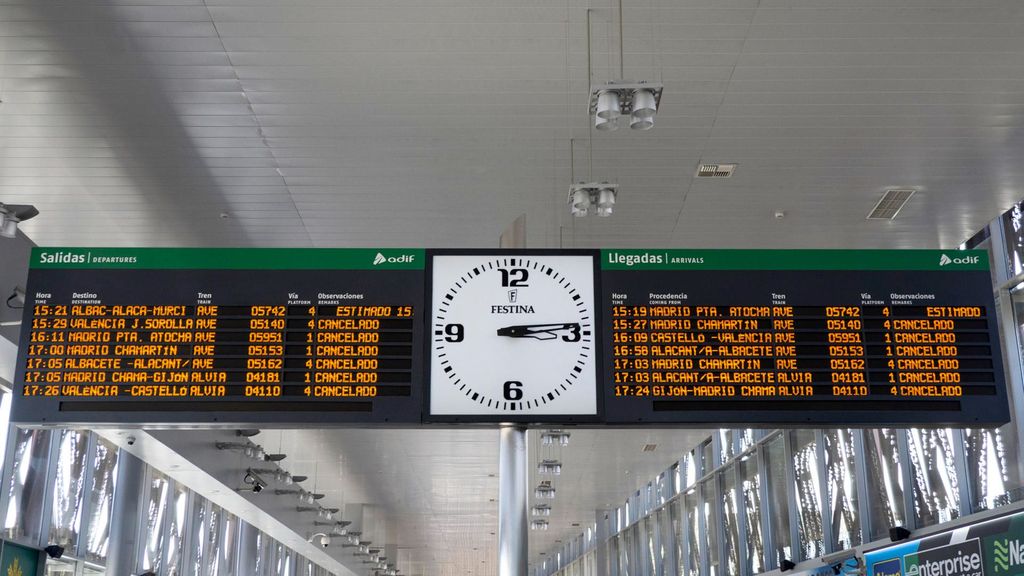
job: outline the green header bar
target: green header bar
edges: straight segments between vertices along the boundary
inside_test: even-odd
[[[670,249],[624,250],[607,249],[601,251],[601,268],[605,270],[940,270],[944,271],[989,270],[989,255],[983,250],[744,250],[710,249]]]
[[[326,249],[250,248],[99,248],[39,247],[32,250],[30,268],[37,269],[177,269],[316,270],[361,269],[370,270],[423,270],[425,265],[425,249],[380,248]]]

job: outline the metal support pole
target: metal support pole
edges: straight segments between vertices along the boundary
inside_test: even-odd
[[[257,564],[256,559],[258,555],[258,530],[253,526],[246,522],[239,522],[237,563],[236,570],[239,575],[257,574]]]
[[[126,451],[121,450],[118,457],[116,487],[112,505],[108,552],[106,570],[107,574],[133,574],[136,569],[136,552],[139,547],[139,538],[140,498],[144,492],[145,466],[142,461]]]
[[[527,488],[528,478],[526,428],[512,425],[502,425],[499,431],[499,493],[498,562],[498,576],[526,576],[528,559],[527,548],[528,529],[527,524]]]

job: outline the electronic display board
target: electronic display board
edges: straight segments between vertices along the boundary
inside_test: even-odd
[[[30,423],[255,423],[419,423],[422,404],[424,250],[367,249],[130,249],[38,248],[33,251],[18,362],[15,421]]]
[[[198,249],[37,248],[33,252],[20,343],[13,422],[34,425],[355,425],[490,424],[507,420],[527,424],[720,426],[724,425],[994,425],[1008,421],[1008,404],[986,251],[891,250],[620,250]]]
[[[997,424],[1008,421],[1008,409],[987,254],[981,251],[606,250],[602,252],[600,304],[604,315],[605,421],[609,423],[656,423],[881,425],[978,423]]]

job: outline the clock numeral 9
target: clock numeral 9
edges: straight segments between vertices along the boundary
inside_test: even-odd
[[[517,401],[522,399],[524,394],[522,388],[523,384],[519,381],[505,381],[503,388],[503,394],[505,399],[511,401]]]
[[[444,329],[445,335],[445,341],[450,342],[462,342],[464,339],[464,328],[462,324],[447,324]]]
[[[523,268],[515,268],[510,270],[502,268],[498,268],[501,275],[501,283],[503,287],[525,287],[529,286],[526,282],[529,276],[528,270]]]

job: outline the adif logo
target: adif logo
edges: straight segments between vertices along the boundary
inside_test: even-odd
[[[958,258],[952,258],[945,254],[942,254],[940,258],[939,265],[944,266],[952,264],[976,264],[980,261],[978,256],[966,256]]]
[[[410,254],[394,257],[385,257],[382,253],[378,252],[374,258],[373,265],[376,266],[385,263],[395,264],[398,263],[411,263],[415,260],[415,255]]]
[[[1011,540],[1004,538],[993,542],[993,564],[996,572],[1008,572],[1012,568],[1024,564],[1024,545],[1018,539]]]

